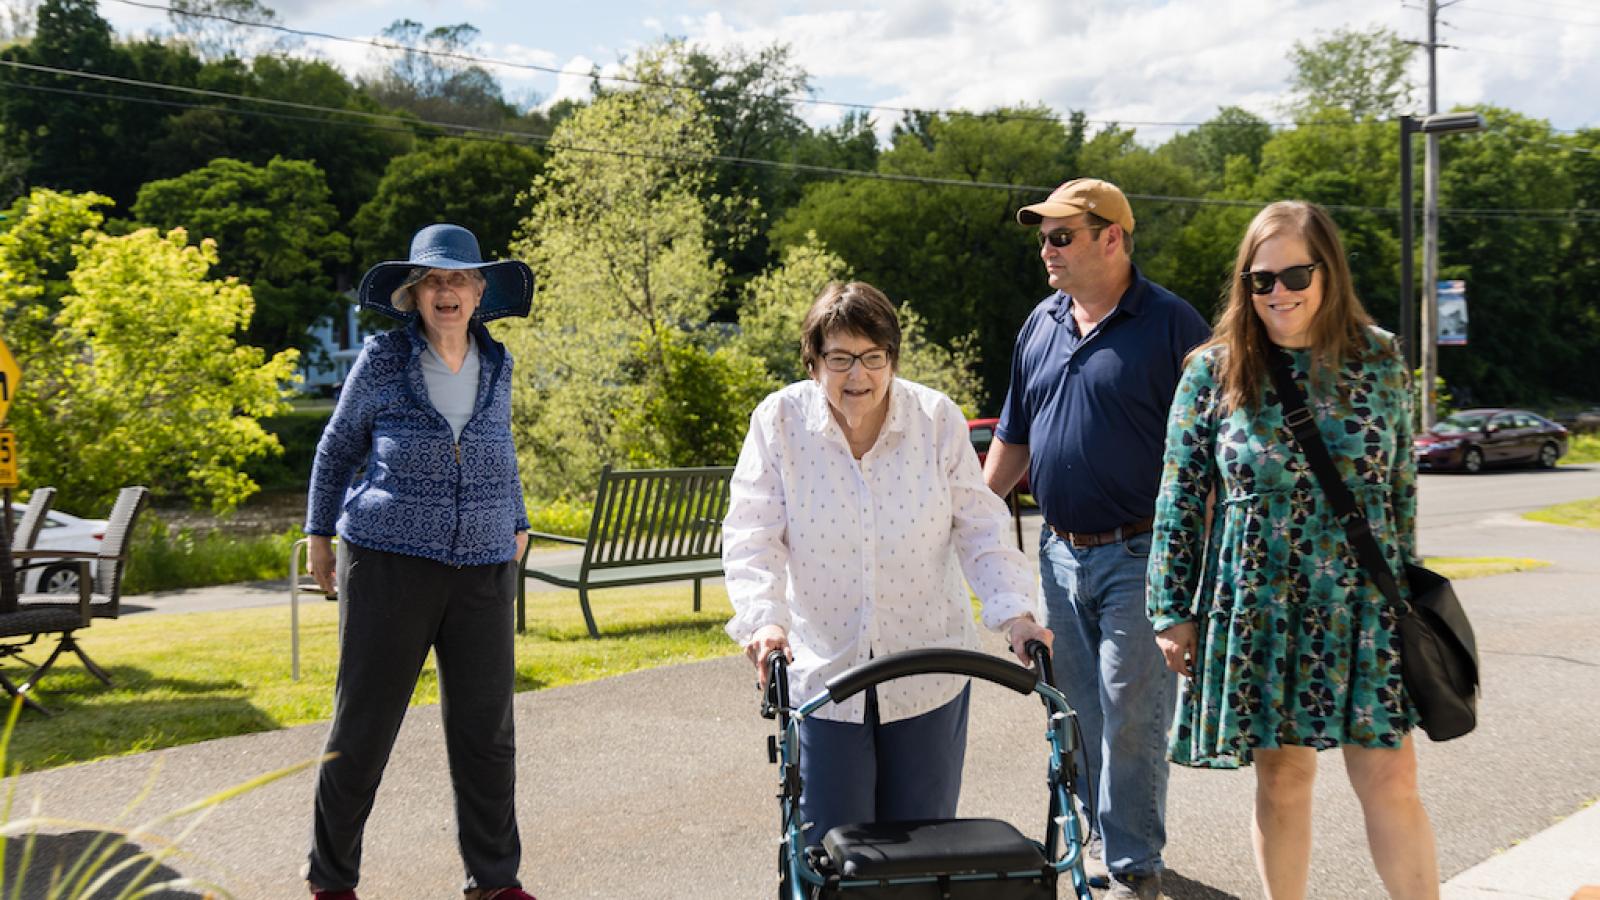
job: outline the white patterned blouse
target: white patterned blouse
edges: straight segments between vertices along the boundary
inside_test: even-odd
[[[1004,502],[986,487],[961,411],[945,394],[898,377],[892,383],[887,416],[876,443],[859,461],[853,457],[821,387],[813,381],[797,382],[767,397],[756,409],[732,480],[731,503],[725,522],[723,555],[727,589],[736,613],[725,629],[741,645],[762,627],[775,623],[787,629],[794,659],[790,669],[790,690],[796,704],[820,692],[828,678],[875,657],[922,647],[977,648],[977,638],[967,582],[982,601],[983,625],[994,631],[1014,616],[1037,611],[1037,579],[1026,557],[1009,539],[1011,519]],[[955,699],[967,681],[961,676],[921,675],[878,686],[879,720],[887,723],[927,713]],[[858,723],[864,720],[865,694],[821,707],[817,718]]]

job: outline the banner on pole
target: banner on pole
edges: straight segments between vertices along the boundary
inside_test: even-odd
[[[1437,345],[1442,346],[1467,346],[1468,312],[1464,280],[1446,280],[1438,282],[1437,298],[1438,334]]]

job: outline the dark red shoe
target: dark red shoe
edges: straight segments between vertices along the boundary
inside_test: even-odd
[[[312,895],[315,900],[358,900],[357,894],[352,890],[337,890],[339,891],[321,890],[313,891]]]
[[[534,896],[517,887],[492,890],[483,895],[484,900],[537,900]]]

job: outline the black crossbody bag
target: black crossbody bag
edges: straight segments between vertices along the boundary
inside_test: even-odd
[[[1436,743],[1468,734],[1475,726],[1479,682],[1477,656],[1472,628],[1447,577],[1408,562],[1404,569],[1413,599],[1409,605],[1401,598],[1395,579],[1364,515],[1357,510],[1355,497],[1339,476],[1300,387],[1294,382],[1289,355],[1281,350],[1273,353],[1272,376],[1287,423],[1344,529],[1348,541],[1372,579],[1396,611],[1402,647],[1400,659],[1404,685],[1419,714],[1422,728]]]

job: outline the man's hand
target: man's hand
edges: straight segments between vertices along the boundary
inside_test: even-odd
[[[1040,641],[1053,650],[1053,633],[1036,622],[1031,614],[1024,614],[1012,618],[1003,624],[1011,650],[1024,665],[1029,665],[1033,662],[1026,649],[1027,643],[1032,640]]]
[[[518,531],[515,536],[516,546],[516,554],[515,558],[519,565],[527,548],[529,541],[529,534],[525,531]]]
[[[322,535],[308,535],[308,550],[310,573],[320,589],[331,596],[336,590],[336,558],[331,536]]]
[[[1194,669],[1197,646],[1197,625],[1193,622],[1185,622],[1170,627],[1156,635],[1156,641],[1170,670],[1186,677],[1194,678]]]
[[[780,625],[769,625],[757,630],[744,646],[744,652],[758,670],[758,679],[762,691],[766,689],[769,676],[769,670],[766,664],[767,657],[774,651],[782,651],[787,661],[793,661],[793,654],[788,645],[786,630]]]

